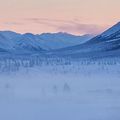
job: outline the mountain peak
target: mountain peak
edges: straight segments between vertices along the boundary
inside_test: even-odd
[[[119,31],[120,31],[120,22],[118,22],[118,23],[114,25],[110,28],[101,34],[102,37],[106,37],[115,33]]]

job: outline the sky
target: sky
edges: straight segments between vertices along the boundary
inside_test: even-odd
[[[4,31],[5,30],[10,30],[21,33],[26,33],[28,32],[37,34],[49,32],[64,32],[81,35],[84,34],[98,34],[114,24],[115,24],[120,21],[120,0],[0,0],[0,30]]]

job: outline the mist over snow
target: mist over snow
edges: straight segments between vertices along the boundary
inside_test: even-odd
[[[11,119],[14,120],[19,120],[23,119],[32,120],[36,119],[37,120],[41,119],[44,120],[52,120],[50,119],[57,120],[55,119],[62,120],[60,119],[67,120],[65,119],[74,120],[72,119],[78,120],[80,119],[85,120],[89,120],[87,119],[93,120],[100,119],[104,120],[108,119],[111,120],[120,118],[119,112],[120,106],[120,87],[119,89],[120,83],[119,79],[120,65],[120,59],[116,58],[117,59],[106,59],[94,61],[94,60],[83,59],[78,61],[73,61],[62,59],[47,59],[42,61],[41,59],[33,61],[25,60],[7,60],[3,66],[1,65],[5,62],[1,61],[0,64],[0,107],[0,119],[5,120]]]

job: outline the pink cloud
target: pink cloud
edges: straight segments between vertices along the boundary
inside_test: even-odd
[[[102,26],[94,24],[88,24],[80,23],[80,21],[76,20],[78,21],[74,20],[60,20],[56,19],[40,18],[28,18],[30,19],[25,19],[33,23],[40,24],[52,27],[56,29],[56,31],[66,32],[70,33],[79,34],[98,34],[104,31],[107,27],[108,26]]]

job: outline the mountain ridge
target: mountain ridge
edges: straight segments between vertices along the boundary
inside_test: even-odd
[[[103,54],[107,56],[109,51],[109,56],[111,53],[112,57],[114,55],[113,52],[113,50],[115,54],[119,56],[120,54],[120,52],[116,52],[119,51],[120,51],[120,22],[118,22],[118,23],[114,25],[110,28],[104,32],[102,34],[98,35],[97,36],[82,44],[81,44],[71,47],[60,49],[57,51],[53,51],[56,53],[54,54],[59,54],[59,53],[63,56],[74,56],[76,55],[77,57],[84,56],[89,56],[89,57],[102,55]],[[111,35],[109,31],[113,31],[111,33]],[[108,36],[107,34],[108,32]]]
[[[22,34],[16,33],[12,31],[0,31],[0,38],[2,39],[0,39],[2,43],[1,44],[5,43],[7,45],[6,41],[7,42],[8,40],[10,51],[14,51],[14,50],[19,48],[20,51],[20,48],[22,52],[26,47],[26,49],[29,48],[29,52],[31,47],[31,53],[33,48],[38,51],[43,49],[45,50],[49,50],[62,48],[70,46],[75,46],[73,45],[81,44],[81,43],[86,41],[92,37],[93,37],[92,35],[88,35],[78,36],[66,33],[58,32],[60,33],[50,33],[36,34],[28,33]],[[4,45],[4,49],[6,49],[7,46]],[[5,37],[4,38],[4,39],[1,38]]]
[[[66,56],[73,56],[80,57],[87,56],[89,57],[102,55],[105,56],[111,55],[112,57],[114,54],[120,56],[120,22],[118,22],[118,23],[112,26],[112,27],[105,31],[101,34],[94,37],[92,39],[86,40],[86,37],[89,37],[89,35],[79,36],[77,36],[66,33],[58,32],[60,33],[49,33],[37,34],[35,35],[31,33],[19,34],[14,35],[16,33],[7,31],[3,34],[2,35],[0,31],[0,50],[3,51],[9,51],[12,53],[25,53],[38,54],[42,53],[47,55]],[[81,42],[81,37],[85,39],[84,42]],[[7,45],[7,49],[4,49],[5,44]],[[12,47],[9,47],[10,43]]]

